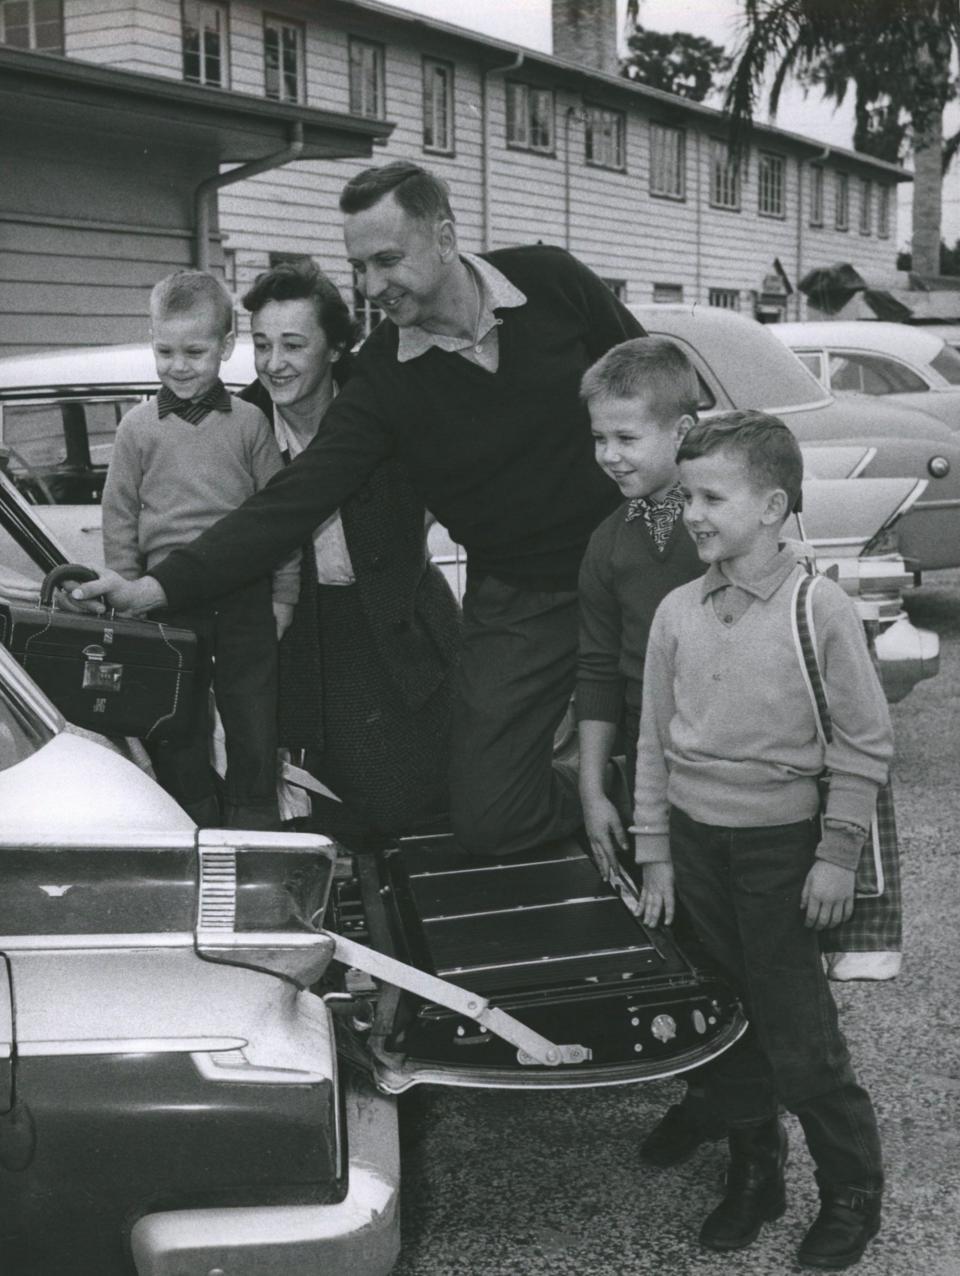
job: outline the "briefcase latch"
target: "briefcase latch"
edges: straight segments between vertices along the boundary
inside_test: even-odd
[[[85,689],[113,692],[121,692],[123,664],[105,661],[105,649],[98,644],[92,644],[83,649],[84,662],[82,686]]]

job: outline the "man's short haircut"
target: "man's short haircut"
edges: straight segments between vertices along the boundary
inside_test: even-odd
[[[258,275],[251,287],[242,298],[242,304],[249,313],[255,314],[269,302],[306,300],[312,303],[316,316],[330,346],[341,351],[348,351],[358,338],[360,326],[352,317],[340,291],[310,257],[301,260],[281,263]]]
[[[607,399],[640,399],[664,427],[674,424],[684,414],[696,420],[699,401],[699,385],[696,373],[686,354],[676,343],[663,337],[647,336],[628,340],[613,347],[586,371],[582,379],[580,391],[581,399],[586,403]]]
[[[752,485],[759,490],[782,488],[787,494],[789,512],[799,508],[803,476],[803,459],[798,440],[779,417],[756,410],[739,410],[719,414],[692,427],[682,439],[677,455],[677,462],[696,459],[720,451],[734,456],[744,465]]]
[[[150,315],[152,320],[189,313],[204,305],[212,307],[222,334],[226,336],[232,331],[234,318],[232,298],[222,282],[209,272],[196,270],[179,270],[160,280],[152,290],[150,298]]]
[[[340,195],[339,208],[345,214],[352,214],[369,209],[391,192],[407,216],[420,221],[434,223],[455,219],[450,203],[447,184],[430,171],[410,161],[399,160],[388,164],[363,170],[348,181]]]

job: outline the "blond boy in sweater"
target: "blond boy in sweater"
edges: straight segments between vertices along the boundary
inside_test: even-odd
[[[232,299],[216,278],[202,271],[179,271],[158,282],[150,296],[151,336],[161,388],[157,397],[133,407],[119,425],[103,496],[103,538],[106,564],[130,580],[142,576],[172,550],[187,543],[266,484],[282,465],[273,432],[259,409],[229,394],[220,379],[220,364],[234,349]],[[147,743],[158,779],[199,825],[270,829],[279,827],[276,793],[276,708],[277,638],[290,622],[299,589],[298,554],[265,579],[186,612],[164,613],[163,619],[197,630],[204,657],[201,683],[189,736]],[[211,679],[224,728],[227,762],[221,807],[218,781],[209,763],[210,717],[206,687]]]

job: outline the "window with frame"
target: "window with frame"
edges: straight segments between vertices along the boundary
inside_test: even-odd
[[[368,299],[361,284],[361,276],[354,266],[352,279],[353,316],[361,328],[361,338],[367,338],[383,317],[381,309]]]
[[[445,154],[454,154],[454,66],[450,62],[429,58],[423,58],[423,146],[425,150]]]
[[[875,395],[904,393],[929,392],[929,386],[911,369],[897,360],[885,356],[846,351],[828,351],[831,390],[840,393],[853,393]]]
[[[860,187],[859,231],[861,235],[870,235],[872,228],[872,212],[873,190],[872,181],[868,179],[861,179]]]
[[[203,0],[183,0],[182,11],[183,55],[183,76],[186,81],[210,87],[226,87],[227,29],[227,11],[225,5],[208,3]]]
[[[824,171],[821,166],[815,165],[810,167],[810,226],[821,227],[824,223]]]
[[[780,218],[785,217],[785,160],[783,156],[761,151],[758,158],[758,211],[761,215]]]
[[[682,303],[683,299],[683,286],[671,283],[655,282],[653,286],[653,302],[659,304]]]
[[[384,48],[380,44],[351,37],[349,44],[349,110],[353,114],[380,119],[385,118],[385,59]]]
[[[16,48],[60,54],[64,54],[62,0],[1,0],[0,5],[0,43]]]
[[[740,211],[740,182],[739,163],[726,142],[719,139],[711,139],[710,156],[710,205],[717,208]]]
[[[877,232],[878,236],[882,238],[890,237],[890,187],[882,186],[878,189]]]
[[[555,151],[555,108],[553,91],[509,80],[506,84],[506,140],[509,147],[551,154]]]
[[[682,128],[654,123],[650,127],[651,158],[650,175],[650,192],[654,195],[681,200],[685,198],[685,133]]]
[[[626,118],[623,112],[597,106],[587,106],[585,125],[585,160],[587,164],[624,172],[626,165],[625,141],[626,137]]]
[[[627,282],[622,279],[602,278],[601,281],[613,294],[618,300],[624,303],[627,301]]]
[[[278,101],[295,102],[303,100],[304,66],[304,31],[302,25],[264,14],[264,60],[265,92],[267,97]]]
[[[849,229],[849,175],[838,172],[835,176],[834,199],[834,224],[836,230],[845,231]]]
[[[722,308],[735,311],[740,311],[740,294],[738,289],[724,288],[709,288],[708,293],[708,303],[711,307]]]

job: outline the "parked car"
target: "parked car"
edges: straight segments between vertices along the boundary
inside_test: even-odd
[[[701,415],[738,408],[767,409],[783,418],[803,445],[861,445],[875,450],[861,473],[868,478],[912,475],[928,480],[928,488],[897,527],[898,551],[925,571],[960,565],[960,441],[949,427],[922,412],[878,399],[834,398],[772,334],[778,325],[766,326],[725,310],[704,306],[651,305],[631,308],[649,333],[671,337],[683,347],[695,365],[701,384]]]
[[[949,346],[955,350],[960,351],[960,322],[947,322],[936,321],[932,322],[923,322],[910,325],[922,332],[928,333],[941,339]]]
[[[835,395],[866,395],[883,397],[889,402],[925,411],[954,429],[960,428],[960,352],[926,327],[865,320],[786,323],[770,326],[774,335],[793,351],[818,381]]]
[[[510,1088],[567,1088],[636,1082],[669,1076],[706,1062],[735,1042],[747,1026],[738,1002],[666,931],[646,930],[636,918],[637,893],[628,878],[608,886],[578,841],[559,842],[509,861],[469,858],[441,831],[424,830],[377,854],[357,856],[319,836],[198,830],[150,777],[105,742],[73,730],[30,676],[32,652],[18,665],[0,645],[0,1231],[3,1273],[68,1271],[74,1276],[204,1276],[213,1271],[315,1276],[320,1272],[381,1276],[398,1254],[398,1147],[395,1096],[420,1083]],[[0,475],[0,601],[36,602],[42,577],[66,555],[11,483]]]

